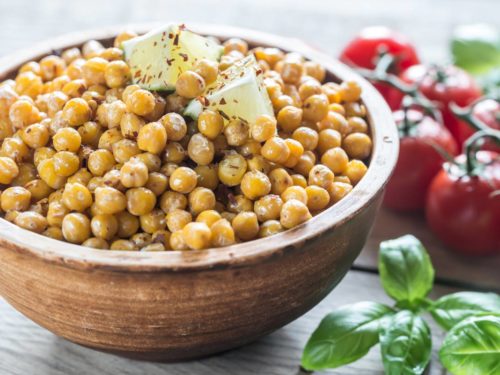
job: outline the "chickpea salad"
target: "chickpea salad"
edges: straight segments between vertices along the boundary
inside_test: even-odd
[[[234,38],[223,41],[199,35],[180,25],[170,24],[140,36],[128,30],[119,34],[110,48],[92,39],[79,48],[71,48],[22,65],[15,78],[0,83],[0,212],[3,218],[25,229],[56,239],[97,249],[141,251],[198,250],[229,245],[273,235],[303,223],[345,197],[365,174],[372,147],[365,107],[360,101],[361,89],[357,82],[328,83],[324,67],[296,53],[287,53],[276,48],[250,46],[243,40]]]

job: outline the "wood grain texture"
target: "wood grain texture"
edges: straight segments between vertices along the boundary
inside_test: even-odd
[[[0,299],[0,374],[5,375],[24,375],[28,374],[45,375],[90,375],[139,374],[158,375],[162,374],[175,375],[234,375],[266,374],[273,375],[300,375],[298,367],[302,349],[310,335],[324,315],[339,306],[364,300],[372,300],[390,304],[391,302],[382,290],[377,276],[361,272],[351,271],[337,288],[321,303],[308,313],[280,330],[250,345],[219,355],[196,361],[179,364],[164,364],[133,361],[97,352],[81,347],[59,338],[30,322]],[[382,375],[383,371],[379,355],[379,346],[375,346],[365,358],[354,364],[334,370],[324,372],[324,374],[349,375]],[[432,362],[427,375],[441,375],[445,373],[436,358],[435,349]],[[438,348],[444,333],[428,318],[434,334],[433,339],[434,349]],[[433,297],[453,292],[454,288],[436,286]]]

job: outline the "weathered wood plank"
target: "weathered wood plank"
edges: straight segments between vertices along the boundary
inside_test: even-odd
[[[139,362],[116,357],[87,349],[58,338],[29,321],[10,307],[5,301],[0,300],[0,374],[16,375],[35,374],[39,375],[98,374],[151,374],[193,375],[202,374],[264,374],[283,375],[298,374],[301,351],[310,334],[324,315],[339,306],[364,300],[372,300],[387,303],[392,303],[382,290],[376,275],[363,272],[351,271],[336,289],[321,303],[308,313],[291,324],[251,345],[203,360],[180,364],[166,364]],[[328,374],[356,375],[383,374],[378,345],[365,358],[354,364],[335,370],[324,372]],[[436,375],[444,373],[435,354],[428,374]],[[434,348],[437,348],[444,334],[431,322],[434,333]],[[453,288],[436,286],[434,297],[452,292]]]
[[[395,238],[409,233],[413,234],[423,242],[430,254],[435,268],[437,277],[443,280],[460,285],[468,285],[486,289],[500,290],[500,257],[467,257],[448,250],[443,246],[426,225],[423,215],[398,214],[382,208],[379,213],[371,235],[366,246],[355,262],[356,266],[371,269],[377,269],[377,263],[378,249],[380,242],[391,238]]]

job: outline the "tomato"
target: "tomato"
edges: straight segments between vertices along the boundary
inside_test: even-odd
[[[415,49],[409,40],[403,35],[395,31],[383,26],[366,27],[345,47],[340,56],[340,60],[349,65],[373,70],[376,66],[379,54],[384,51],[389,53],[397,59],[388,72],[397,75],[403,71],[413,65],[419,64],[419,59]],[[398,91],[386,84],[378,83],[374,85],[384,97],[387,100],[393,97],[392,91]],[[400,102],[394,102],[388,101],[389,106],[394,110],[399,108]]]
[[[415,65],[404,71],[400,76],[403,81],[410,84],[418,84],[419,89],[424,96],[437,103],[443,117],[444,124],[448,129],[456,140],[460,148],[463,142],[460,129],[460,122],[454,115],[449,107],[452,102],[456,103],[459,107],[465,107],[475,100],[481,97],[482,93],[479,87],[474,80],[468,73],[461,69],[452,65],[442,67],[419,65]],[[403,95],[398,92],[391,92],[392,96],[389,100],[393,102],[401,102]]]
[[[453,156],[457,154],[457,146],[449,131],[432,118],[416,110],[408,110],[407,115],[408,120],[412,125],[408,134],[404,134],[403,130],[405,114],[403,110],[392,113],[401,134],[399,155],[395,170],[387,186],[383,204],[389,208],[400,211],[416,211],[423,210],[425,206],[425,200],[428,188],[433,178],[439,171],[444,160],[441,155],[433,146],[438,147]]]
[[[495,129],[500,130],[500,103],[497,101],[492,99],[488,99],[478,103],[474,107],[472,113],[475,117],[489,127]],[[463,143],[468,138],[476,131],[472,126],[463,120],[459,121],[459,142]],[[487,141],[482,149],[500,152],[500,147],[493,142]]]
[[[433,231],[448,247],[464,254],[475,255],[500,254],[500,195],[498,191],[500,187],[500,154],[489,151],[479,151],[476,157],[484,167],[483,171],[477,175],[464,175],[463,168],[446,163],[431,184],[426,205],[426,213],[428,224]],[[464,154],[456,158],[458,163],[463,163],[465,159]]]

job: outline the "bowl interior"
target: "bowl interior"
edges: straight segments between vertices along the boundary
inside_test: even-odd
[[[250,30],[217,25],[189,25],[190,29],[205,35],[212,35],[222,40],[232,37],[238,37],[247,41],[251,47],[260,46],[277,47],[287,52],[299,52],[308,59],[321,63],[327,70],[327,81],[355,80],[362,86],[362,100],[367,109],[367,116],[373,141],[373,150],[369,167],[365,176],[345,198],[302,225],[270,237],[221,248],[195,251],[137,252],[109,251],[96,250],[48,238],[25,230],[0,218],[0,246],[34,254],[47,260],[78,268],[104,268],[119,271],[152,272],[185,271],[252,264],[272,256],[277,253],[298,248],[308,239],[316,236],[325,230],[331,230],[349,219],[372,201],[383,188],[391,174],[396,162],[398,153],[398,137],[391,113],[380,94],[366,81],[348,67],[299,40],[286,38]],[[114,36],[124,29],[132,29],[140,33],[150,30],[155,24],[130,25],[65,35],[0,59],[0,80],[12,78],[20,66],[27,61],[39,59],[46,55],[58,52],[68,47],[81,46],[86,40],[95,39],[106,45],[111,45]]]

